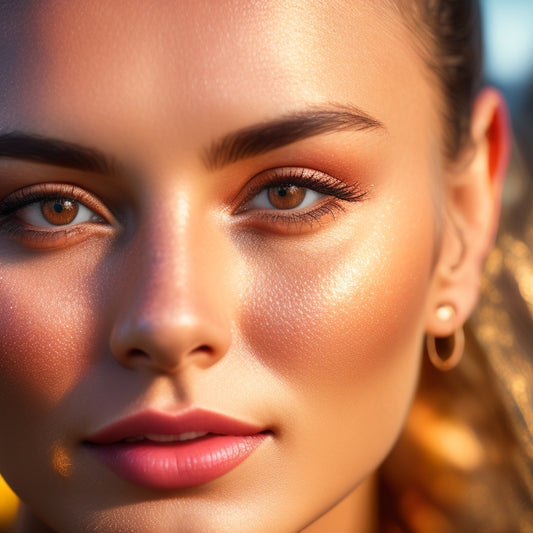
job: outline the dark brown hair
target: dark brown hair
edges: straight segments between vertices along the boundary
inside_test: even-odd
[[[412,34],[417,36],[416,45],[428,68],[429,74],[440,87],[442,95],[442,113],[444,129],[445,154],[453,160],[469,141],[469,129],[473,100],[480,87],[482,68],[482,38],[480,10],[478,0],[393,0],[401,13],[404,20]]]

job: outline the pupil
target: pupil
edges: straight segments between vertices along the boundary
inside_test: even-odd
[[[270,204],[277,209],[285,209],[283,210],[293,209],[301,205],[305,198],[307,189],[306,188],[290,184],[282,184],[268,189],[268,196]]]
[[[63,210],[63,206],[61,203],[57,202],[55,202],[53,206],[53,209],[55,213],[61,213]]]

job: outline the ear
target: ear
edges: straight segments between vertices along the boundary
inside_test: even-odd
[[[486,89],[478,95],[474,105],[471,123],[471,145],[458,160],[445,173],[444,193],[446,205],[439,252],[434,271],[425,331],[436,337],[445,337],[450,335],[465,322],[477,302],[480,279],[484,261],[494,242],[499,218],[501,193],[508,160],[510,131],[506,106],[501,95],[493,89]],[[443,305],[450,305],[455,312],[444,321],[437,311]]]

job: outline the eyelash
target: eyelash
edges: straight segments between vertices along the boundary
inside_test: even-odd
[[[248,190],[244,198],[239,200],[239,207],[235,210],[234,214],[250,215],[252,212],[254,217],[258,217],[261,223],[267,226],[282,226],[287,229],[295,225],[300,226],[309,226],[311,230],[316,223],[320,224],[323,217],[328,215],[334,216],[336,211],[345,211],[344,202],[360,202],[366,197],[366,191],[362,190],[358,183],[348,184],[325,173],[307,168],[289,167],[283,167],[262,172],[253,179],[254,183]],[[308,189],[323,195],[323,199],[317,201],[319,207],[310,207],[289,209],[285,210],[279,209],[249,208],[250,203],[262,192],[272,188],[289,186]]]
[[[246,192],[238,198],[234,215],[242,215],[252,222],[267,230],[277,230],[297,232],[307,227],[311,231],[326,216],[334,217],[336,212],[345,210],[344,202],[358,202],[364,199],[366,194],[357,183],[350,185],[325,173],[307,168],[284,167],[265,171],[255,176],[246,188]],[[13,239],[31,247],[49,249],[79,242],[91,234],[89,228],[109,229],[113,224],[114,219],[112,215],[99,200],[85,190],[74,185],[61,183],[44,183],[17,190],[0,201],[0,229],[6,230]],[[96,215],[97,219],[93,221],[85,221],[68,225],[58,225],[57,228],[47,227],[37,228],[16,219],[16,214],[28,206],[59,198],[71,200],[91,211]],[[291,186],[324,195],[306,207],[286,209],[254,207],[250,205],[259,194],[273,188]]]
[[[91,235],[89,227],[93,229],[106,230],[112,225],[114,219],[111,214],[96,197],[84,190],[74,185],[62,183],[45,183],[28,187],[15,191],[0,201],[0,228],[7,232],[11,238],[31,247],[42,249],[51,249],[59,247],[65,244],[74,244]],[[94,213],[97,219],[66,225],[59,225],[55,228],[43,226],[39,229],[25,222],[16,220],[17,213],[29,206],[55,199],[63,199],[70,200]]]

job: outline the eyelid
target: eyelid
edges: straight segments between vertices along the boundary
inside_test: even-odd
[[[7,234],[10,240],[27,249],[38,251],[52,251],[76,245],[93,236],[112,236],[123,230],[121,226],[102,200],[95,195],[80,187],[67,183],[52,183],[48,182],[36,184],[21,188],[9,194],[0,200],[0,229],[2,233]],[[87,208],[101,220],[76,222],[52,227],[35,225],[18,217],[18,212],[26,207],[51,199],[68,198]]]
[[[82,188],[72,184],[66,183],[40,183],[19,189],[9,194],[4,198],[0,200],[0,217],[6,217],[29,205],[48,199],[63,197],[72,199],[88,208],[111,225],[116,225],[116,220],[113,214],[99,198]]]
[[[291,184],[298,187],[306,188],[321,194],[350,202],[359,201],[363,199],[366,193],[357,182],[350,184],[323,172],[313,169],[302,167],[280,167],[266,170],[254,176],[248,183],[244,193],[237,200],[237,206],[232,214],[239,214],[251,211],[248,204],[263,190],[277,186]],[[295,208],[291,213],[299,209]],[[309,209],[305,207],[301,210]]]

